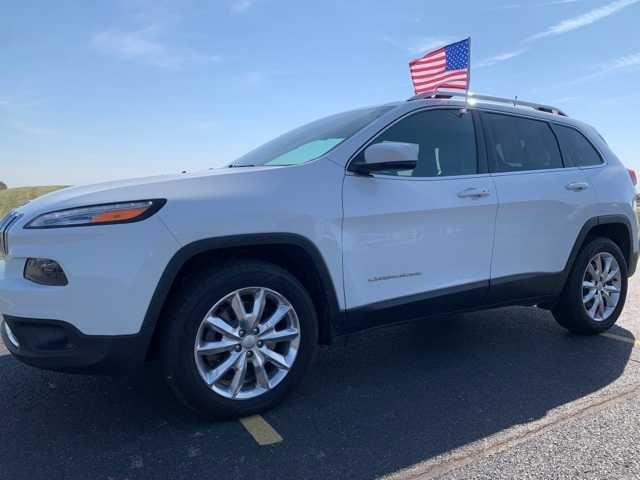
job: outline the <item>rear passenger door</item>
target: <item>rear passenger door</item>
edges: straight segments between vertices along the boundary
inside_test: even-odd
[[[556,294],[561,285],[559,281],[579,232],[589,217],[589,208],[594,202],[594,193],[583,171],[574,165],[565,165],[556,135],[548,121],[500,113],[481,112],[487,145],[489,169],[494,180],[499,200],[497,216],[493,259],[491,288],[494,301],[507,300],[513,297],[533,297]]]

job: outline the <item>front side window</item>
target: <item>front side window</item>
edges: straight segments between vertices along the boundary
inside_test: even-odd
[[[387,142],[400,142],[418,145],[418,160],[415,170],[380,172],[384,174],[413,177],[442,177],[473,174],[478,172],[475,133],[471,114],[462,114],[459,109],[450,109],[446,110],[429,110],[417,113],[401,120],[387,129],[374,140],[372,144]],[[364,150],[355,158],[353,162],[364,162]]]
[[[298,128],[275,139],[261,146],[241,157],[232,163],[231,167],[260,166],[268,165],[273,166],[299,165],[310,161],[323,155],[393,108],[393,106],[382,106],[372,108],[362,109],[343,113],[324,118]]]
[[[563,154],[567,166],[591,166],[603,164],[602,158],[589,141],[579,132],[572,128],[558,125],[554,125],[554,129],[557,135]]]
[[[551,128],[546,122],[514,116],[489,113],[483,113],[483,121],[489,134],[490,142],[489,151],[490,163],[493,172],[512,172],[562,168],[563,164],[558,144]]]

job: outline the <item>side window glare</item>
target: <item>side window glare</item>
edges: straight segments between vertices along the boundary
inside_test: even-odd
[[[399,121],[380,134],[371,144],[386,142],[399,142],[417,144],[419,155],[418,162],[414,170],[381,172],[382,174],[406,177],[443,177],[473,174],[478,173],[475,133],[472,115],[461,115],[457,109],[443,109],[441,110],[429,110],[416,113]],[[353,162],[364,162],[364,150],[355,158]]]

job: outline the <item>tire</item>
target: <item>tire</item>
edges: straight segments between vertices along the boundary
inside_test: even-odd
[[[313,360],[318,342],[318,324],[313,302],[302,284],[290,273],[274,264],[248,259],[237,259],[232,263],[199,272],[184,282],[173,296],[167,312],[161,357],[165,378],[175,394],[187,407],[208,418],[234,418],[258,413],[274,407],[300,382]],[[251,324],[252,320],[249,314],[240,325],[237,305],[241,303],[247,312],[257,305],[260,296],[265,299],[261,317],[257,321],[259,333],[241,332],[242,326]],[[227,347],[226,343],[236,343],[230,350],[209,355],[205,347]],[[234,366],[215,382],[208,384],[218,373],[226,368],[231,362]],[[282,320],[271,328],[266,322],[281,316]],[[277,343],[267,340],[288,336],[294,338]],[[274,364],[271,357],[274,352],[280,355]],[[277,367],[278,363],[290,368]],[[215,318],[206,323],[205,318]]]
[[[564,289],[558,302],[552,310],[555,319],[563,327],[573,333],[585,335],[594,335],[599,334],[611,328],[617,320],[624,306],[627,292],[627,263],[620,249],[613,241],[603,237],[593,237],[582,248],[576,259]],[[595,269],[587,270],[592,260],[597,262],[596,258],[600,258],[601,270],[606,270],[605,264],[612,255],[619,270],[619,277],[609,281],[604,284],[600,281],[592,282]],[[602,315],[598,303],[598,295],[602,298],[607,297],[602,305]],[[616,295],[612,292],[617,288],[618,297],[615,302],[607,295]],[[596,294],[586,304],[584,300],[595,290]],[[587,281],[587,286],[583,288],[583,281]],[[595,308],[594,314],[588,312]],[[612,267],[610,273],[614,271]]]

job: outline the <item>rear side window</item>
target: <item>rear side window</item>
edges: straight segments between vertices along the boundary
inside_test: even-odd
[[[603,163],[602,158],[589,141],[578,131],[572,128],[558,125],[554,125],[554,129],[557,135],[561,147],[566,166],[591,166],[598,165]]]
[[[507,115],[488,113],[483,113],[483,120],[489,135],[489,157],[493,172],[512,172],[559,168],[563,167],[562,159],[557,141],[550,126],[546,122]]]

